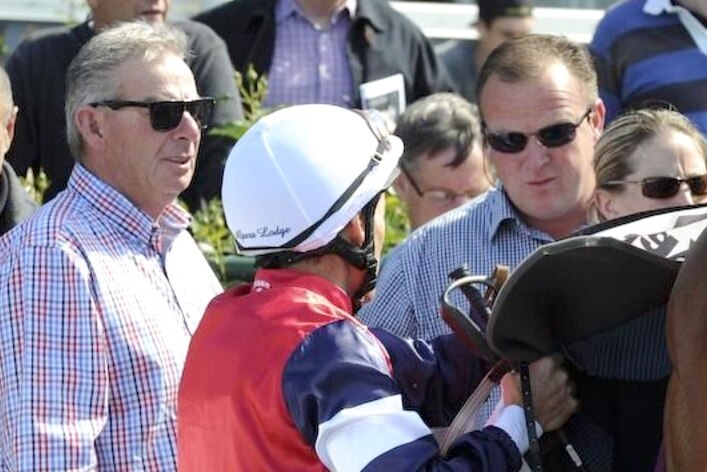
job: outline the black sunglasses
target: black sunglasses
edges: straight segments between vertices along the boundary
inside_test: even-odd
[[[118,100],[109,100],[91,103],[90,106],[94,107],[103,106],[108,107],[113,110],[117,110],[128,107],[148,108],[149,112],[151,126],[156,131],[169,131],[175,129],[180,123],[185,111],[189,113],[203,131],[209,127],[215,103],[215,99],[210,97],[205,97],[199,99],[188,101],[163,101],[149,102]]]
[[[530,137],[536,136],[538,141],[544,146],[548,148],[553,148],[565,145],[573,141],[576,136],[576,130],[589,116],[592,110],[591,106],[576,123],[568,122],[559,123],[545,127],[534,133],[526,134],[519,132],[495,133],[489,133],[486,128],[486,124],[482,123],[483,134],[486,142],[492,149],[502,153],[520,153],[526,146]]]
[[[628,184],[634,184],[641,185],[642,195],[647,198],[656,199],[665,199],[674,197],[679,191],[682,183],[687,183],[691,194],[695,196],[702,196],[707,195],[707,174],[685,178],[673,177],[652,177],[643,179],[639,181],[609,181],[602,184],[601,187],[605,187],[618,186]]]

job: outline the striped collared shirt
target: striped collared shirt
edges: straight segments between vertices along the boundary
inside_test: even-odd
[[[305,16],[294,0],[281,0],[276,3],[275,16],[276,23],[274,52],[268,76],[268,93],[264,103],[268,107],[314,103],[322,103],[350,107],[354,104],[353,80],[347,53],[347,35],[356,10],[356,0],[349,0],[333,15],[329,26],[325,27],[318,26]]]
[[[23,471],[66,470],[141,471],[167,471],[176,469],[176,395],[188,344],[208,301],[220,291],[220,286],[186,229],[190,217],[175,205],[170,205],[156,221],[137,208],[124,196],[81,166],[76,164],[66,189],[30,219],[0,239],[0,426],[0,469]]]
[[[550,236],[525,224],[521,219],[504,191],[493,189],[457,209],[443,215],[417,230],[404,242],[392,251],[387,259],[377,284],[375,298],[360,310],[358,317],[366,324],[388,330],[398,335],[420,338],[428,340],[450,331],[440,316],[440,297],[450,282],[449,273],[467,263],[473,275],[490,275],[497,263],[513,268],[534,250],[552,240]],[[457,306],[466,307],[459,293],[455,293]]]

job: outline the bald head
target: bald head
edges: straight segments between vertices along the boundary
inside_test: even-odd
[[[0,113],[0,122],[4,124],[8,117],[9,112],[14,108],[14,104],[12,94],[11,84],[8,76],[4,69],[0,67]]]
[[[12,92],[10,81],[8,76],[4,69],[0,67],[0,167],[4,162],[5,155],[9,149],[14,133],[15,122],[17,111],[13,101]]]

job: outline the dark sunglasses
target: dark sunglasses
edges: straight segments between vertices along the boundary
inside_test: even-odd
[[[529,139],[533,136],[536,136],[538,141],[544,146],[548,148],[553,148],[565,145],[573,141],[576,136],[576,130],[589,116],[592,110],[591,106],[576,123],[568,122],[559,123],[545,127],[534,133],[526,134],[519,132],[495,133],[488,133],[485,123],[482,123],[483,134],[486,142],[492,149],[502,153],[518,153],[525,149]]]
[[[618,186],[628,184],[635,184],[641,186],[642,195],[647,198],[656,199],[665,199],[674,197],[679,191],[682,183],[687,183],[691,194],[695,196],[702,196],[707,195],[707,174],[685,178],[673,177],[652,177],[643,179],[639,181],[609,181],[602,184],[602,187]]]
[[[203,131],[209,127],[215,103],[215,99],[210,97],[205,97],[199,99],[188,101],[163,101],[149,102],[118,100],[109,100],[91,103],[90,106],[94,107],[103,106],[108,107],[113,110],[117,110],[128,107],[148,108],[149,112],[151,126],[156,131],[169,131],[175,129],[180,123],[185,111],[189,113]]]

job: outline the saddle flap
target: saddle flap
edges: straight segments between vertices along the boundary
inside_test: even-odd
[[[650,253],[610,237],[581,236],[546,245],[533,253],[513,272],[497,297],[487,329],[487,337],[491,346],[501,357],[511,361],[532,361],[547,354],[560,351],[561,346],[587,337],[617,325],[657,307],[667,300],[681,263]]]

